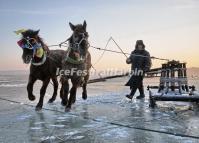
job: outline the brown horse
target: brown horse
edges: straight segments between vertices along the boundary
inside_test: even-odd
[[[36,110],[41,110],[43,105],[43,101],[46,91],[48,85],[50,81],[50,78],[52,81],[54,86],[54,90],[52,98],[48,102],[51,103],[56,99],[58,87],[58,84],[56,72],[57,68],[61,68],[62,64],[63,57],[67,54],[64,50],[48,50],[48,48],[44,43],[42,39],[38,36],[39,31],[27,30],[26,31],[21,33],[22,37],[20,41],[18,41],[18,46],[22,47],[23,53],[22,58],[25,64],[29,64],[31,61],[29,79],[27,87],[28,97],[31,101],[35,100],[35,97],[32,92],[33,92],[33,86],[36,80],[40,80],[44,83],[43,84],[40,90],[40,98],[38,103],[36,107]]]
[[[61,90],[63,94],[62,97],[62,102],[63,100],[66,106],[66,111],[70,110],[71,108],[72,103],[75,103],[76,99],[76,94],[77,88],[81,86],[83,87],[82,97],[85,101],[87,98],[87,88],[86,90],[88,80],[89,78],[89,71],[91,67],[91,57],[89,52],[88,51],[89,46],[88,39],[88,34],[86,30],[87,25],[85,20],[83,24],[74,25],[71,23],[69,23],[70,27],[73,32],[72,36],[68,39],[69,45],[69,49],[68,47],[67,53],[64,60],[63,61],[62,68],[67,74],[62,75],[61,80],[63,89]],[[72,88],[70,90],[70,96],[68,100],[69,86],[68,80],[71,79],[72,84]]]

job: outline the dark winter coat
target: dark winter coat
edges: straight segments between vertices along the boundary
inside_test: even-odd
[[[144,49],[145,50],[139,50],[135,49],[134,52],[133,50],[129,58],[130,60],[131,61],[127,62],[127,64],[131,64],[131,70],[139,69],[144,71],[145,72],[149,70],[151,66],[151,60],[149,52]],[[141,56],[136,56],[136,55],[140,55]]]
[[[144,75],[144,73],[149,70],[150,70],[151,66],[151,60],[149,52],[144,49],[143,50],[139,50],[135,49],[131,54],[129,58],[129,62],[127,59],[127,64],[131,64],[131,70],[132,72],[138,70],[136,71],[141,70],[143,70],[142,75],[138,74],[140,75],[134,75],[134,73],[126,84],[126,86],[130,86],[131,87],[135,86],[139,86],[140,83],[141,85]],[[141,56],[136,56],[136,55],[140,55]]]

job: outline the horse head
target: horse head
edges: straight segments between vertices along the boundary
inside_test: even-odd
[[[88,49],[89,46],[88,41],[88,34],[86,30],[86,25],[87,27],[86,21],[84,21],[83,24],[80,24],[74,25],[70,22],[69,24],[71,29],[73,32],[72,36],[69,39],[70,51],[69,56],[74,59],[79,59],[84,60],[86,56]]]
[[[22,36],[21,40],[17,42],[20,47],[22,48],[23,52],[22,57],[23,61],[25,64],[29,64],[30,62],[34,57],[38,49],[41,48],[43,51],[43,46],[44,44],[41,38],[38,36],[39,30],[36,31],[32,30],[28,29],[30,30],[27,30],[21,33],[22,35]]]

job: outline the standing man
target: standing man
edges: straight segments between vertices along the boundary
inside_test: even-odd
[[[135,49],[131,54],[129,58],[127,58],[126,62],[127,64],[131,64],[131,71],[132,75],[128,82],[127,82],[125,86],[130,86],[131,91],[130,94],[126,95],[127,98],[132,99],[137,89],[139,89],[140,95],[135,98],[140,99],[141,99],[145,97],[144,90],[143,81],[144,75],[146,71],[150,70],[151,66],[151,58],[149,52],[145,50],[145,46],[142,40],[137,40],[136,42]]]

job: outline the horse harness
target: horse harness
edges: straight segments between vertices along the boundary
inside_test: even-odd
[[[31,63],[35,66],[39,66],[44,64],[47,58],[46,52],[44,50],[41,43],[38,43],[36,39],[34,38],[25,38],[21,39],[21,40],[17,42],[20,47],[24,49],[24,48],[28,49],[33,50],[33,57],[36,56],[41,58],[42,56],[42,58],[41,62],[33,62],[33,60],[31,60]],[[23,44],[23,40],[26,40],[27,43],[25,44]],[[31,43],[31,40],[34,41],[34,44]]]
[[[82,36],[81,40],[78,42],[70,43],[68,48],[66,57],[65,61],[70,63],[73,64],[77,65],[79,64],[83,64],[85,61],[87,54],[86,55],[84,59],[80,54],[80,58],[76,60],[76,59],[71,58],[69,55],[71,51],[71,50],[78,51],[80,53],[81,53],[81,49],[80,46],[83,41],[87,41],[87,35],[86,37],[87,32],[83,32],[85,33],[80,33]],[[66,41],[69,41],[70,37],[69,39]]]

